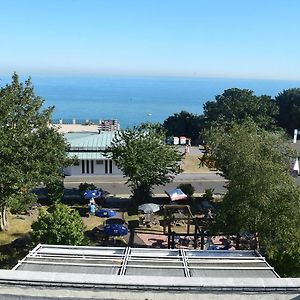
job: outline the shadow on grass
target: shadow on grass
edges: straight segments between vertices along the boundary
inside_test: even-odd
[[[33,246],[29,235],[24,235],[24,236],[17,239],[12,242],[13,243],[2,245],[0,247],[0,267],[3,269],[11,269],[17,264],[19,260],[26,256],[31,249],[33,249]]]

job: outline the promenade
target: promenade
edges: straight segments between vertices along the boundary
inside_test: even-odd
[[[226,180],[215,172],[211,171],[210,172],[192,173],[182,173],[178,175],[174,179],[174,181],[164,186],[155,186],[153,190],[155,196],[165,195],[164,191],[167,189],[175,188],[181,183],[190,183],[194,186],[195,190],[195,197],[205,192],[205,189],[214,188],[214,194],[223,194],[226,190],[224,186],[226,182]],[[85,182],[92,183],[101,188],[119,197],[126,196],[130,194],[130,188],[126,184],[126,179],[121,175],[91,175],[87,176],[66,176],[64,182],[66,188],[77,188],[80,183]]]

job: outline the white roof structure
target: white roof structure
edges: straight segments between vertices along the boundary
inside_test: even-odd
[[[275,271],[257,251],[211,251],[180,249],[153,249],[145,248],[93,247],[49,245],[38,245],[11,270],[0,270],[0,299],[26,299],[57,299],[57,295],[79,299],[164,299],[194,299],[201,294],[207,297],[215,295],[239,295],[239,299],[247,299],[249,293],[253,295],[259,294],[259,299],[263,299],[262,293],[267,293],[267,299],[272,299],[272,295],[278,299],[288,299],[300,292],[300,279],[293,279],[279,278]],[[284,292],[284,297],[280,296]]]
[[[254,251],[211,251],[179,249],[159,249],[104,247],[78,247],[47,245],[39,245],[33,250],[26,257],[15,266],[14,270],[25,271],[58,272],[114,275],[129,276],[151,276],[174,277],[212,277],[225,278],[229,277],[234,278],[274,278],[279,277],[274,270],[258,252]]]

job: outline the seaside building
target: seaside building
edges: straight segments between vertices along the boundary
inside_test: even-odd
[[[227,299],[297,299],[300,291],[300,278],[280,278],[273,269],[257,251],[219,251],[176,249],[127,248],[113,247],[88,247],[78,246],[44,245],[40,244],[34,249],[11,270],[0,270],[0,299],[7,299],[83,299],[173,299]]]
[[[69,146],[66,151],[69,157],[72,158],[76,157],[77,161],[74,165],[67,167],[64,171],[65,175],[89,175],[122,174],[121,170],[117,168],[114,161],[105,156],[104,155],[104,151],[110,146],[115,135],[117,131],[98,131],[98,133],[94,132],[73,132],[65,133],[64,135],[66,139]]]
[[[68,144],[67,153],[70,158],[78,158],[75,164],[64,169],[64,174],[68,176],[79,175],[89,175],[122,174],[122,172],[118,169],[113,161],[104,155],[105,150],[110,146],[117,131],[120,130],[120,126],[117,120],[99,120],[98,124],[86,120],[86,122],[82,124],[76,124],[76,119],[71,123],[64,124],[62,120],[57,124],[51,124],[62,134],[63,134]]]

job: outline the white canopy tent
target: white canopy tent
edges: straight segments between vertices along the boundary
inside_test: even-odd
[[[177,189],[166,190],[165,192],[169,197],[171,201],[184,200],[188,198],[188,196],[179,188],[175,188]]]

